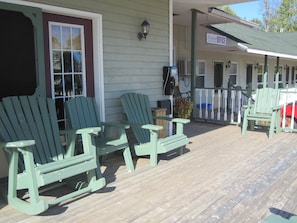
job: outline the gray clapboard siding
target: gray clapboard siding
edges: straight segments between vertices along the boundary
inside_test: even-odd
[[[132,0],[128,1],[118,0],[66,0],[62,1],[54,0],[34,0],[34,2],[87,11],[94,12],[102,15],[103,35],[103,56],[106,117],[109,122],[121,116],[121,105],[119,102],[119,96],[123,93],[129,91],[133,91],[145,93],[149,95],[159,96],[162,100],[162,67],[169,65],[169,19],[168,0]],[[137,35],[141,30],[140,24],[146,17],[151,25],[150,33],[146,40],[139,41]],[[113,113],[118,112],[118,114]]]
[[[125,91],[150,92],[158,91],[161,98],[162,90],[162,67],[168,65],[169,57],[168,51],[169,47],[168,42],[169,37],[168,30],[168,1],[131,1],[127,4],[117,4],[119,1],[111,1],[112,9],[108,13],[103,13],[103,26],[104,62],[105,84],[106,108],[107,120],[118,119],[117,114],[114,114],[114,111],[121,111],[121,105],[118,101],[118,97]],[[140,31],[140,24],[146,16],[151,25],[151,30],[147,40],[139,41],[136,34]],[[110,99],[108,95],[114,95]],[[119,107],[115,107],[117,104]]]

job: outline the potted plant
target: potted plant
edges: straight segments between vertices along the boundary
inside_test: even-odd
[[[189,118],[192,112],[193,108],[193,103],[191,102],[186,98],[176,98],[175,101],[174,111],[176,116],[180,118]]]

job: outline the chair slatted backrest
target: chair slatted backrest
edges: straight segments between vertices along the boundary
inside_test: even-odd
[[[73,99],[66,101],[65,106],[67,114],[67,121],[71,128],[76,129],[91,127],[101,127],[100,115],[98,111],[95,99],[90,97],[78,97]]]
[[[272,112],[272,108],[276,107],[278,105],[280,96],[280,92],[278,89],[270,88],[262,88],[256,90],[255,106],[254,113],[269,114],[273,113]]]
[[[147,124],[154,124],[153,119],[151,108],[148,96],[146,95],[134,93],[126,93],[121,96],[121,101],[124,109],[125,115],[126,115],[129,122],[142,125]],[[133,127],[133,124],[131,127],[134,133],[137,140],[141,143],[145,143],[150,141],[150,135],[149,131],[144,129]]]
[[[1,132],[1,140],[5,141],[30,140],[35,140],[35,145],[33,149],[33,152],[36,165],[40,165],[58,160],[64,159],[64,150],[60,141],[59,130],[54,100],[50,99],[33,96],[14,96],[4,98],[0,104],[0,110],[1,120],[0,124]],[[23,171],[24,167],[22,161],[19,164],[19,171]]]

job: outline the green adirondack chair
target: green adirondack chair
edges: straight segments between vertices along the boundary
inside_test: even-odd
[[[102,130],[98,136],[95,136],[95,140],[99,157],[117,151],[123,151],[124,160],[129,171],[134,171],[134,166],[125,130],[130,126],[119,123],[103,122],[101,121],[99,112],[98,112],[95,99],[90,97],[78,97],[73,99],[72,99],[65,102],[65,106],[67,117],[68,123],[71,128],[76,129],[90,127],[100,127]],[[116,134],[112,135],[112,130],[116,132]]]
[[[248,101],[248,105],[243,106],[244,110],[245,108],[242,129],[242,135],[245,135],[247,131],[249,121],[253,121],[258,122],[263,121],[269,124],[269,139],[273,138],[274,132],[278,133],[281,131],[280,122],[280,110],[281,106],[278,105],[280,96],[280,92],[279,89],[264,87],[256,90],[255,98],[253,104],[250,97]]]
[[[105,186],[105,180],[101,175],[99,162],[96,156],[96,148],[92,141],[92,133],[100,131],[100,128],[89,128],[77,130],[72,130],[61,132],[67,136],[67,143],[66,148],[63,148],[60,138],[55,105],[55,102],[51,99],[32,96],[14,96],[4,98],[0,104],[0,147],[4,149],[9,164],[7,201],[12,206],[20,211],[31,215],[35,215],[43,212],[51,206],[59,203],[67,199],[89,192],[95,191]],[[68,193],[52,199],[42,199],[39,193],[40,189],[44,190],[54,183],[66,183],[71,178],[77,178],[78,182],[74,182],[75,188]],[[74,151],[76,134],[81,135],[84,147],[84,152],[76,156]],[[23,199],[18,192],[26,190],[30,199]],[[87,183],[82,182],[80,177],[76,177],[81,174],[86,172]]]
[[[297,216],[292,216],[288,219],[280,217],[282,216],[276,215],[271,215],[267,217],[264,221],[264,223],[297,223]]]
[[[191,121],[188,119],[177,118],[161,117],[153,117],[148,96],[146,95],[134,93],[126,93],[120,97],[128,123],[130,124],[134,134],[137,142],[134,146],[135,155],[139,156],[150,155],[150,162],[152,166],[156,166],[158,161],[158,154],[166,153],[170,151],[177,150],[179,154],[182,154],[185,146],[189,141],[187,136],[183,132],[183,125]],[[176,133],[172,135],[165,138],[158,138],[158,132],[163,128],[162,126],[154,125],[154,119],[161,119],[177,123],[176,124]]]

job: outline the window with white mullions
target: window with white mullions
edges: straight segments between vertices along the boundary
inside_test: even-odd
[[[81,96],[86,96],[86,74],[84,48],[84,27],[80,25],[53,22],[49,22],[49,35],[50,69],[52,96],[56,103],[58,119],[60,127],[63,128],[65,122],[64,105],[63,107],[64,102],[70,98]]]
[[[231,62],[229,70],[229,83],[232,87],[233,86],[237,85],[238,67],[238,64],[236,63]]]
[[[257,87],[261,87],[262,86],[263,88],[263,80],[264,82],[263,78],[264,70],[264,66],[263,64],[259,64],[255,69],[256,69],[257,77]]]
[[[206,69],[206,61],[199,60],[196,64],[197,68],[195,69],[197,70],[196,85],[197,88],[203,88],[205,87],[205,83]]]
[[[67,98],[85,95],[85,72],[84,39],[84,32],[83,26],[61,23],[51,22],[49,23],[50,45],[51,75],[52,81],[52,98],[57,99],[64,99],[63,101],[67,100]]]

